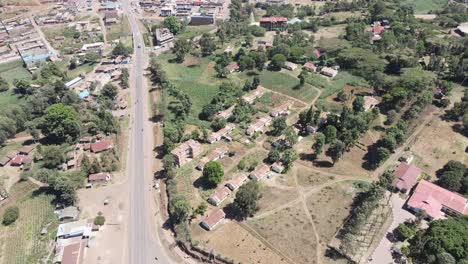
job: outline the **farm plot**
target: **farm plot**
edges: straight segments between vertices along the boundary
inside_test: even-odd
[[[289,207],[284,209],[264,218],[251,220],[248,221],[248,225],[250,226],[269,242],[285,255],[292,259],[294,262],[301,263],[316,263],[316,242],[314,237],[314,233],[312,225],[307,219],[306,215],[301,206],[296,206],[294,207]]]
[[[402,3],[407,4],[413,6],[415,14],[423,14],[434,13],[434,11],[436,11],[440,9],[445,5],[446,5],[448,1],[446,0],[404,0],[406,1],[402,1]]]
[[[233,222],[229,222],[221,225],[215,230],[208,232],[202,229],[197,223],[192,226],[192,238],[198,242],[200,247],[203,248],[209,252],[212,250],[217,254],[233,259],[237,263],[252,263],[265,264],[276,263],[280,264],[284,263],[288,263],[258,239],[239,225]]]
[[[6,63],[0,64],[0,76],[6,80],[10,85],[11,88],[12,86],[13,80],[16,79],[31,79],[31,75],[23,66],[23,61],[19,59],[17,60]]]
[[[47,245],[50,240],[54,239],[54,235],[57,224],[56,216],[53,212],[54,208],[51,203],[53,198],[51,195],[34,193],[33,191],[37,191],[37,186],[29,181],[18,183],[12,188],[10,200],[7,205],[14,205],[19,207],[20,215],[19,219],[13,224],[7,227],[3,226],[0,227],[1,255],[1,262],[10,264],[37,263],[47,262],[48,251]],[[41,235],[41,231],[45,226],[49,232],[45,235]]]
[[[271,71],[266,70],[259,72],[252,71],[240,73],[235,76],[243,80],[251,78],[257,74],[260,80],[260,84],[266,88],[270,89],[277,92],[290,96],[305,102],[310,102],[317,96],[317,91],[310,85],[306,84],[301,87],[298,79],[283,71],[278,72],[276,71]]]
[[[319,74],[312,74],[307,78],[306,82],[318,88],[323,90],[320,96],[320,100],[328,97],[344,88],[346,84],[347,85],[365,87],[369,86],[367,82],[361,77],[356,76],[349,73],[345,71],[341,71],[336,77],[332,78],[325,77]]]
[[[128,19],[124,16],[123,16],[118,23],[107,26],[106,31],[106,37],[108,42],[122,38],[130,37],[131,36],[129,28]]]

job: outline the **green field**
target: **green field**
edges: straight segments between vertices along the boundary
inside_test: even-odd
[[[128,20],[124,15],[120,20],[119,18],[119,23],[111,25],[112,26],[107,26],[107,30],[106,34],[107,40],[109,43],[114,40],[122,38],[131,37],[130,29],[129,28]]]
[[[368,83],[361,77],[356,76],[342,70],[336,77],[332,78],[325,77],[319,74],[311,74],[306,81],[310,84],[318,88],[324,90],[320,96],[322,99],[327,97],[337,92],[343,88],[347,84],[351,84],[357,86],[368,87]]]
[[[203,25],[199,26],[187,26],[186,30],[184,32],[177,35],[177,38],[181,39],[183,38],[188,39],[204,34],[202,33],[207,33],[216,28],[212,25]]]
[[[0,64],[0,76],[10,83],[11,86],[13,81],[15,79],[31,79],[31,75],[27,70],[27,69],[23,67],[23,61],[19,59],[17,60],[2,64]]]
[[[192,101],[192,110],[188,120],[189,123],[200,124],[200,120],[198,119],[198,115],[204,105],[209,103],[214,96],[218,93],[219,86],[223,80],[215,78],[215,73],[213,67],[213,62],[206,58],[199,58],[187,57],[185,63],[181,64],[168,62],[169,60],[174,59],[174,55],[165,53],[158,57],[159,60],[166,72],[169,78],[176,87],[186,92],[190,97]],[[190,62],[190,66],[186,64]]]
[[[307,84],[302,87],[300,87],[298,79],[288,74],[282,72],[270,71],[265,70],[258,73],[260,84],[266,88],[273,90],[292,97],[296,98],[305,102],[310,102],[316,97],[317,91],[313,89],[313,87]],[[244,80],[248,78],[253,78],[253,74],[257,74],[256,72],[245,72],[235,75],[239,78]]]
[[[448,1],[446,0],[406,0],[402,1],[403,4],[407,4],[413,6],[416,15],[417,14],[421,14],[434,13],[434,11],[441,9],[444,5],[446,5]]]
[[[54,240],[54,236],[57,226],[57,219],[54,213],[54,208],[51,203],[53,197],[50,195],[33,193],[38,190],[36,185],[28,181],[15,184],[10,192],[10,199],[14,199],[14,204],[19,207],[20,215],[19,219],[13,224],[6,227],[2,225],[0,228],[0,239],[2,246],[1,256],[4,263],[14,264],[33,263],[48,263],[45,259],[48,255],[47,246],[50,240]],[[41,230],[47,226],[47,235],[41,235]],[[8,205],[13,205],[13,200],[10,200]]]

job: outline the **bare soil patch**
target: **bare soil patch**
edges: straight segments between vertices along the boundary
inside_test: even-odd
[[[300,204],[294,207],[289,207],[265,218],[248,221],[248,225],[258,232],[262,236],[284,254],[293,260],[298,263],[316,263],[316,243],[312,226],[308,220]]]
[[[262,185],[261,190],[262,197],[259,201],[259,205],[260,209],[257,214],[271,210],[297,198],[297,193],[294,191],[283,190],[278,188]]]
[[[235,263],[256,263],[260,264],[283,263],[288,263],[279,256],[250,233],[234,222],[227,222],[229,223],[223,224],[212,231],[206,231],[197,224],[192,225],[192,236],[194,240],[199,242],[199,246],[209,251],[213,251],[216,254],[220,254],[235,260]]]

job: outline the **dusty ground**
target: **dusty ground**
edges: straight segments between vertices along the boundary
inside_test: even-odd
[[[209,251],[213,250],[214,254],[220,254],[228,257],[232,259],[235,257],[235,262],[264,264],[277,263],[287,263],[280,258],[280,257],[261,241],[237,224],[233,222],[227,222],[217,227],[214,231],[207,232],[197,224],[192,226],[192,233],[193,239],[199,242],[199,246]]]
[[[345,25],[336,25],[329,27],[321,28],[315,33],[314,34],[315,40],[315,44],[317,44],[321,37],[322,38],[335,38],[340,35],[345,33]]]

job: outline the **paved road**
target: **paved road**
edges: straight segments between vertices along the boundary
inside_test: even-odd
[[[148,106],[147,93],[145,87],[145,80],[143,74],[146,63],[147,56],[144,51],[144,42],[136,19],[131,7],[129,0],[121,0],[123,12],[127,15],[129,23],[133,36],[135,53],[133,60],[133,70],[132,74],[134,83],[131,84],[131,88],[133,109],[130,127],[131,127],[130,139],[129,164],[130,203],[129,242],[130,258],[127,263],[136,264],[171,263],[156,233],[157,231],[150,221],[156,221],[152,213],[150,203],[150,192],[151,184],[145,175],[150,175],[148,164],[144,164],[151,161],[144,159],[153,157],[151,152],[152,146],[148,146],[148,142],[153,142],[149,139],[145,140],[144,131],[148,116]],[[140,49],[137,45],[141,45]]]

